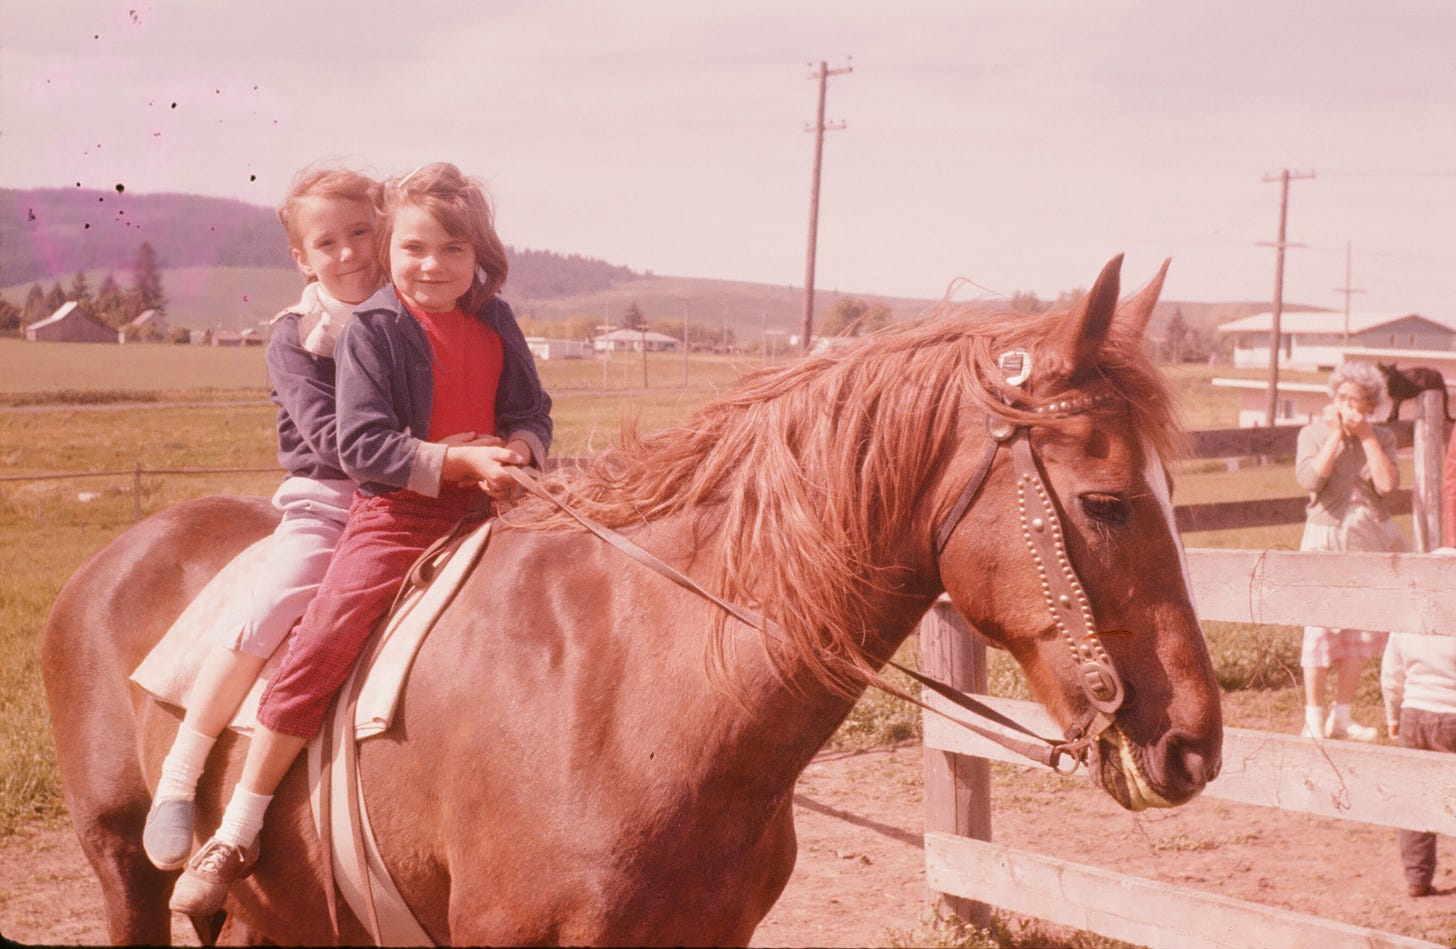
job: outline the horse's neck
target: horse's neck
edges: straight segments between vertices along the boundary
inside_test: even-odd
[[[717,735],[720,740],[714,754],[726,771],[742,775],[745,758],[773,762],[774,767],[761,772],[765,781],[791,785],[801,771],[833,735],[866,689],[858,684],[848,693],[818,680],[802,662],[789,661],[777,669],[756,641],[758,634],[743,632],[725,683],[715,691],[713,716],[725,726]],[[876,664],[889,657],[907,636],[921,610],[913,605],[894,616],[887,615],[880,629],[886,640],[872,645]]]
[[[750,775],[765,795],[787,788],[848,715],[863,688],[848,694],[819,680],[806,663],[781,636],[771,632],[766,640],[759,631],[730,619],[723,632],[721,676],[693,692],[691,704],[678,710],[693,720],[680,723],[699,737],[705,779],[740,782]],[[894,653],[933,599],[933,593],[918,591],[901,595],[886,595],[865,624],[868,638],[857,643],[878,667]],[[669,518],[644,531],[630,531],[636,540],[659,552],[678,551],[674,564],[705,583],[706,558],[686,553],[695,550],[702,555],[718,538],[688,519]],[[704,668],[704,640],[676,627],[660,629],[661,640],[634,644],[647,657],[673,653],[672,665],[680,676]],[[702,604],[691,625],[706,625],[709,606]],[[666,584],[665,580],[653,577],[650,584]]]

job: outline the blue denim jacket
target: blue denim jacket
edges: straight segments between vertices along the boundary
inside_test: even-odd
[[[434,387],[430,347],[423,328],[401,303],[390,286],[360,305],[342,333],[336,352],[339,457],[345,472],[359,484],[361,493],[374,496],[405,488],[433,498],[439,494],[445,446],[425,441],[429,428]],[[496,434],[506,441],[519,437],[532,447],[533,464],[543,466],[552,437],[551,400],[541,385],[530,350],[509,306],[496,296],[475,316],[496,332],[502,340],[503,364],[495,404]]]

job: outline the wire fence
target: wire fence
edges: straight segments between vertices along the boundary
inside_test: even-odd
[[[144,476],[192,476],[222,474],[278,473],[281,469],[276,466],[262,467],[196,468],[146,468],[138,461],[132,468],[43,474],[0,475],[0,482],[47,481],[132,476],[133,515],[134,521],[142,518],[142,480]]]

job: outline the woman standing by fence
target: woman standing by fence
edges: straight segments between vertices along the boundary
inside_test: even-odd
[[[1383,498],[1399,486],[1395,437],[1388,428],[1372,426],[1370,416],[1385,390],[1382,377],[1373,365],[1349,362],[1335,369],[1328,382],[1332,399],[1320,418],[1298,432],[1295,478],[1310,495],[1301,550],[1406,550],[1406,541],[1389,516]],[[1364,663],[1381,655],[1387,634],[1378,631],[1305,626],[1301,657],[1305,689],[1305,736],[1374,741],[1378,729],[1355,722],[1350,712]],[[1330,666],[1338,666],[1334,704],[1327,718],[1324,713],[1324,698]]]

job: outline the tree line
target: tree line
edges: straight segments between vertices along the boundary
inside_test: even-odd
[[[148,241],[140,245],[131,273],[131,285],[123,287],[109,271],[94,291],[84,268],[77,271],[68,288],[56,281],[47,292],[38,281],[32,284],[22,304],[18,306],[0,296],[0,335],[22,335],[26,327],[49,317],[68,302],[75,302],[112,329],[121,330],[148,310],[155,310],[158,318],[141,327],[128,331],[137,340],[154,339],[165,333],[166,299],[161,271],[155,250]]]

